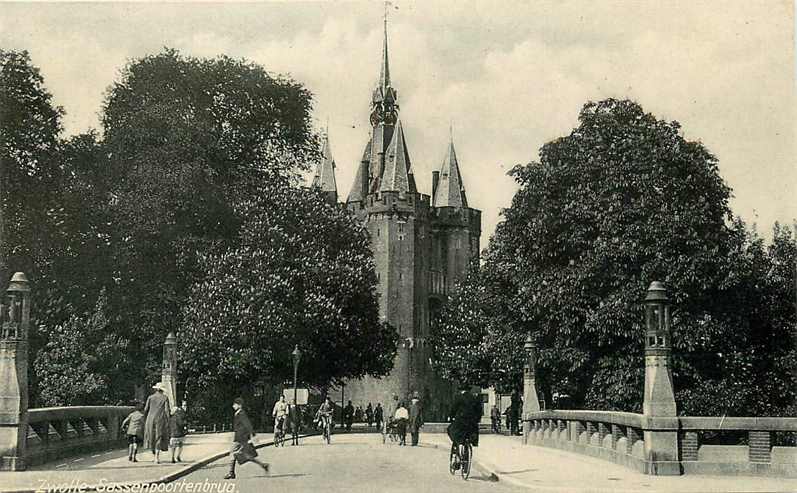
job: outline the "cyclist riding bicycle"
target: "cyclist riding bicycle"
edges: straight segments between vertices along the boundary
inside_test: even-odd
[[[326,400],[321,405],[316,413],[316,419],[322,427],[322,430],[327,430],[326,432],[331,436],[332,422],[332,418],[334,409],[334,405],[330,396],[327,396]]]
[[[479,430],[478,426],[481,418],[482,406],[481,402],[469,392],[469,386],[463,385],[460,388],[460,393],[455,397],[451,412],[451,423],[447,429],[447,433],[452,442],[451,454],[455,469],[459,467],[459,445],[470,442],[473,446],[478,446]]]
[[[278,432],[284,437],[285,431],[285,424],[288,412],[288,406],[285,400],[285,395],[280,396],[280,400],[275,403],[272,414],[275,420],[274,431],[276,435]]]

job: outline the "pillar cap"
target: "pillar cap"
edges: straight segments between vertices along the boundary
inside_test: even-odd
[[[168,344],[176,344],[176,337],[173,332],[169,332],[166,338],[165,343]]]
[[[524,344],[524,349],[528,350],[536,346],[532,337],[531,334],[528,334]]]
[[[667,303],[670,301],[668,297],[668,293],[666,288],[662,282],[658,281],[653,281],[648,288],[645,300],[646,303]]]
[[[27,278],[23,272],[16,272],[12,277],[10,281],[8,286],[7,291],[12,292],[30,292],[30,287],[29,282]]]

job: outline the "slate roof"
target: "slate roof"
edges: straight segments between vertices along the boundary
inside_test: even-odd
[[[440,175],[438,183],[433,199],[433,207],[468,207],[464,185],[460,171],[454,145],[452,140],[449,145],[440,170]]]
[[[319,188],[325,192],[337,192],[335,176],[335,162],[331,152],[331,148],[328,136],[325,136],[323,143],[322,154],[322,160],[317,164],[315,175],[313,179],[312,185]]]

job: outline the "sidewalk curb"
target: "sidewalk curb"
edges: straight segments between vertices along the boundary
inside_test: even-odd
[[[157,479],[121,482],[114,482],[99,484],[86,484],[84,488],[82,483],[77,483],[80,487],[80,492],[84,492],[113,489],[111,491],[130,491],[134,487],[140,487],[145,485],[164,484],[175,481],[197,470],[230,454],[229,450],[214,453],[173,472],[165,475]],[[49,490],[35,489],[24,489],[0,490],[0,493],[39,493],[48,491]],[[254,447],[258,449],[269,446],[274,444],[273,440],[258,444]],[[300,435],[299,438],[305,438],[319,435],[319,433],[312,433],[304,435]]]

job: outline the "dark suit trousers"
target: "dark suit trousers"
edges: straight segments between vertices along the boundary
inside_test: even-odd
[[[417,446],[419,442],[419,428],[415,427],[414,426],[411,430],[411,445],[413,446]]]

